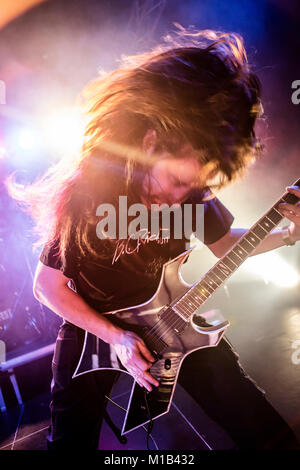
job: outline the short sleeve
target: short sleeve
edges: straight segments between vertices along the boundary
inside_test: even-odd
[[[66,258],[65,262],[63,263],[59,254],[59,239],[55,242],[47,242],[44,246],[40,254],[39,260],[45,265],[61,271],[66,277],[74,279],[78,275],[79,267],[79,262],[77,254],[77,250],[75,246],[71,245],[67,249],[65,258]]]
[[[208,245],[216,242],[226,234],[230,228],[233,222],[234,218],[231,213],[211,191],[208,189],[204,192],[195,192],[192,197],[193,203],[199,203],[204,204],[204,244]]]

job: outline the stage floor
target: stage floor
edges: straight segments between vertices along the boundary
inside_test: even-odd
[[[222,313],[232,322],[227,335],[239,354],[241,362],[247,372],[266,393],[268,399],[293,429],[300,440],[300,354],[300,295],[297,289],[280,290],[270,286],[234,284],[216,294],[212,305],[206,303],[206,309],[222,306]],[[149,442],[150,449],[171,450],[233,449],[234,444],[226,433],[212,421],[184,390],[178,384],[172,406],[169,413],[155,421]],[[0,449],[22,449],[35,450],[46,449],[46,435],[49,422],[49,409],[50,393],[44,393],[33,397],[25,402],[24,409],[17,406],[9,408],[6,414],[0,414],[1,439]],[[127,435],[128,441],[126,445],[121,444],[104,421],[99,443],[99,448],[108,450],[127,449],[133,450],[146,449],[146,430],[140,429]],[[121,407],[126,404],[130,387],[130,378],[126,374],[119,381],[113,398]],[[109,403],[108,410],[115,424],[121,426],[123,411]]]

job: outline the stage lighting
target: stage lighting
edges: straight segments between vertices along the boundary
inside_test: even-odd
[[[47,117],[43,120],[42,131],[45,142],[44,141],[45,146],[55,154],[59,156],[64,155],[70,155],[79,152],[82,140],[83,128],[79,111],[75,108],[67,108],[54,111]]]
[[[28,128],[24,128],[20,130],[19,131],[17,137],[17,143],[20,149],[25,150],[33,150],[38,144],[38,138],[37,133],[32,129]]]
[[[6,150],[5,147],[0,145],[0,160],[4,158],[6,154]]]
[[[284,260],[279,254],[271,252],[267,252],[269,253],[264,253],[257,256],[250,257],[245,263],[244,268],[247,272],[255,274],[264,279],[265,283],[271,282],[276,285],[280,287],[295,287],[300,281],[300,276],[295,269]]]

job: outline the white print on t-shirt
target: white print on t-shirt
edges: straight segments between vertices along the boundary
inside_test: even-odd
[[[112,262],[113,265],[122,255],[127,254],[131,254],[139,252],[140,247],[152,241],[156,241],[159,244],[165,244],[169,242],[169,229],[160,229],[158,233],[154,234],[144,229],[140,231],[141,235],[138,238],[134,237],[130,237],[125,240],[117,240]],[[162,235],[162,231],[164,234],[165,236]]]

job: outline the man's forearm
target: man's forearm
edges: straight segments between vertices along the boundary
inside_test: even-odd
[[[46,292],[41,292],[38,298],[38,300],[54,312],[71,323],[95,335],[108,343],[114,344],[117,340],[121,332],[120,328],[114,326],[105,316],[100,314],[89,306],[84,300],[84,299],[72,290],[66,285],[65,286],[57,290],[54,295]]]

